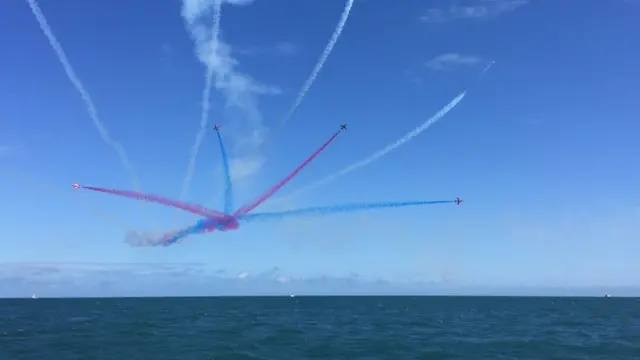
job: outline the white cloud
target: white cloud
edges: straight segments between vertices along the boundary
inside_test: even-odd
[[[294,44],[290,42],[282,41],[271,45],[251,46],[239,46],[236,48],[236,52],[244,55],[255,56],[257,55],[264,56],[264,55],[281,57],[286,56],[291,56],[295,55],[299,51],[298,47]]]
[[[501,287],[453,284],[404,276],[399,279],[385,279],[347,274],[340,276],[319,275],[298,277],[280,273],[280,268],[273,267],[255,275],[243,270],[217,269],[209,264],[193,263],[58,263],[15,262],[11,263],[0,263],[0,297],[28,297],[35,292],[39,297],[148,296],[190,296],[284,294],[316,295],[339,294],[481,294],[594,295],[613,292],[617,295],[639,295],[640,291],[635,280],[624,287],[603,281],[609,288],[605,289],[592,285],[581,289],[579,285],[570,290],[556,288],[524,287]]]
[[[446,70],[450,70],[455,67],[464,66],[469,66],[474,65],[481,61],[481,59],[477,57],[473,56],[466,56],[458,54],[453,53],[449,53],[440,55],[428,61],[425,65],[430,69],[439,71]]]
[[[411,69],[407,69],[403,72],[403,76],[411,82],[417,85],[421,85],[423,82],[423,78],[417,72],[417,71]]]
[[[276,44],[275,49],[279,54],[284,55],[291,55],[295,54],[298,50],[296,46],[294,44],[287,42],[278,42],[280,43]]]
[[[182,15],[190,24],[194,22],[204,15],[211,11],[215,0],[183,0]],[[217,0],[223,3],[228,3],[234,5],[248,5],[254,2],[254,0]]]
[[[255,156],[253,157],[247,156],[240,158],[236,158],[230,159],[230,173],[232,182],[239,181],[257,172],[261,167],[265,161],[263,157]]]
[[[529,3],[529,0],[476,0],[472,2],[467,1],[468,5],[463,6],[457,5],[453,5],[446,8],[434,8],[428,9],[424,15],[420,18],[422,22],[435,23],[439,23],[464,19],[476,19],[493,18],[513,11],[516,9]]]
[[[254,0],[183,0],[182,15],[194,41],[196,49],[196,54],[201,63],[213,70],[214,82],[214,87],[224,95],[226,102],[226,107],[239,112],[241,116],[234,117],[235,127],[239,130],[235,140],[244,145],[240,152],[251,158],[256,157],[258,146],[266,134],[266,129],[263,125],[258,100],[260,95],[279,94],[280,90],[276,87],[264,85],[249,75],[238,70],[239,64],[238,60],[232,56],[232,47],[220,37],[216,42],[214,38],[210,14],[216,1],[234,5],[250,5]],[[250,161],[254,166],[250,168],[254,173],[258,171],[262,162]],[[251,175],[244,172],[245,176]]]

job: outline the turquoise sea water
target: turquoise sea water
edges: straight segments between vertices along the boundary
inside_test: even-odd
[[[216,298],[139,298],[0,300],[0,359],[14,360],[31,359],[45,360],[90,359],[327,359],[537,359],[640,359],[640,299],[622,298],[413,297],[220,297]]]

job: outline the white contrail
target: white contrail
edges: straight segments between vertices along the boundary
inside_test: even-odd
[[[55,52],[69,79],[80,94],[90,116],[98,130],[104,142],[115,150],[120,158],[122,164],[131,175],[134,189],[139,192],[140,188],[138,178],[132,166],[122,145],[111,138],[108,132],[99,119],[97,111],[89,94],[85,89],[70,63],[61,45],[53,34],[51,29],[44,15],[35,0],[26,0],[38,22],[41,29],[47,38],[51,46]]]
[[[289,197],[303,193],[319,187],[349,173],[367,165],[387,154],[419,135],[447,114],[461,102],[466,95],[467,89],[458,95],[448,104],[435,114],[413,130],[406,134],[401,138],[366,158],[350,165],[341,170],[326,177],[318,181],[301,188],[281,198],[273,199],[276,201],[281,201]],[[492,61],[481,71],[476,80],[482,77],[496,62]]]
[[[354,2],[354,0],[347,0],[339,22],[333,33],[322,54],[318,60],[311,74],[306,81],[298,94],[296,99],[290,109],[282,119],[280,123],[280,126],[284,125],[293,115],[301,103],[304,97],[316,79],[338,40],[340,35],[344,28],[347,21]]]
[[[478,75],[481,76],[487,72],[492,66],[495,62],[496,61],[491,61],[483,70],[483,71]]]
[[[371,163],[394,150],[426,130],[432,125],[443,117],[456,106],[466,95],[466,89],[456,97],[448,104],[437,113],[413,130],[406,134],[401,138],[366,158],[351,165],[318,181],[297,190],[279,199],[279,200],[308,191],[330,182],[336,179]]]
[[[206,65],[205,85],[202,96],[202,107],[200,123],[200,128],[196,136],[196,140],[191,150],[191,153],[188,164],[187,174],[183,181],[180,199],[183,200],[187,195],[192,177],[195,170],[195,166],[197,157],[201,143],[206,133],[208,120],[210,109],[210,95],[213,82],[214,68],[210,63]],[[211,51],[215,52],[217,51],[220,27],[222,0],[214,0],[213,13],[212,42],[212,47]]]

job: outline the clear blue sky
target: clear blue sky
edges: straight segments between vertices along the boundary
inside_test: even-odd
[[[223,63],[233,65],[212,91],[209,122],[187,199],[221,209],[224,180],[213,124],[220,123],[233,161],[237,202],[250,200],[282,178],[346,121],[350,129],[282,191],[283,195],[370,155],[425,121],[467,87],[471,89],[460,105],[421,135],[376,162],[281,205],[300,207],[360,201],[450,200],[459,195],[467,201],[458,207],[449,204],[247,225],[234,232],[195,236],[169,248],[131,247],[123,241],[127,230],[164,231],[187,225],[198,218],[172,209],[97,193],[71,191],[71,182],[131,190],[133,181],[113,149],[105,144],[26,2],[12,1],[1,14],[0,101],[0,246],[0,287],[5,294],[33,291],[78,295],[92,285],[97,295],[110,285],[114,293],[151,273],[159,275],[151,292],[177,294],[210,290],[208,281],[226,281],[224,286],[254,279],[253,285],[279,292],[286,280],[296,279],[317,291],[333,292],[330,282],[346,278],[363,283],[382,279],[396,285],[410,281],[417,290],[437,285],[469,288],[573,286],[640,286],[637,255],[640,251],[640,185],[637,71],[640,3],[629,1],[466,0],[444,8],[441,1],[356,1],[344,30],[315,83],[283,131],[259,148],[251,141],[276,125],[291,105],[334,30],[344,6],[344,1],[256,1],[249,5],[223,4],[220,36],[229,52]],[[89,2],[43,2],[39,5],[113,138],[123,145],[145,191],[178,199],[199,124],[205,72],[177,1]],[[182,263],[176,273],[158,273],[159,264]],[[490,61],[497,62],[484,77],[477,76]],[[168,289],[167,284],[179,274],[181,286]],[[205,15],[203,24],[211,26],[211,15]]]

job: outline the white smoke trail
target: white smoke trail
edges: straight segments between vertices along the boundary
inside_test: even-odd
[[[466,95],[466,89],[456,97],[448,104],[437,113],[413,130],[406,134],[401,138],[378,151],[368,157],[322,179],[299,189],[277,200],[280,200],[314,189],[321,186],[349,173],[367,165],[373,162],[404,144],[420,134],[426,130],[432,125],[443,117],[456,106]]]
[[[495,61],[491,61],[483,70],[479,75],[480,76],[481,76],[487,72],[492,66],[494,63],[495,65]]]
[[[196,136],[196,140],[192,148],[188,164],[187,174],[184,178],[180,197],[180,200],[184,200],[187,195],[193,174],[195,170],[196,161],[201,143],[206,133],[208,120],[210,109],[210,96],[213,83],[214,67],[210,64],[206,64],[205,86],[203,90],[202,99],[202,107],[200,123],[200,128]],[[212,51],[217,51],[220,27],[222,0],[214,0],[213,11],[212,44]]]
[[[140,191],[139,181],[133,168],[122,145],[111,138],[108,132],[99,119],[97,111],[89,94],[84,87],[75,72],[60,44],[54,35],[44,15],[35,0],[26,0],[38,22],[41,29],[47,38],[51,46],[55,52],[69,79],[80,94],[89,115],[105,143],[114,149],[120,158],[122,164],[132,177],[133,186],[135,191]]]
[[[347,0],[339,22],[333,33],[322,54],[318,60],[311,74],[305,82],[292,106],[281,121],[280,126],[284,125],[293,115],[319,74],[337,42],[345,26],[352,8],[354,0]]]
[[[368,157],[322,179],[299,189],[283,197],[272,200],[272,203],[282,201],[287,198],[292,197],[319,187],[334,180],[371,163],[394,150],[422,133],[447,114],[461,102],[466,95],[467,89],[458,95],[449,103],[438,112],[413,130],[406,134],[401,138],[382,149],[374,153]],[[480,79],[496,62],[492,60],[478,75],[476,80]]]
[[[159,246],[163,245],[162,233],[158,232],[150,231],[140,231],[130,230],[125,233],[125,242],[131,246],[136,247]]]

